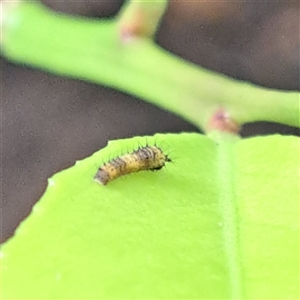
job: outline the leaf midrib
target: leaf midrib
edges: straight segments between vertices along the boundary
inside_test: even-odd
[[[236,136],[226,135],[223,136],[213,137],[217,143],[216,147],[217,149],[217,181],[219,184],[219,201],[220,215],[222,218],[223,241],[225,254],[228,270],[230,299],[244,299],[244,290],[242,276],[242,269],[239,242],[239,236],[238,215],[236,202],[235,173],[236,172],[234,156],[234,148],[235,144],[238,140]]]

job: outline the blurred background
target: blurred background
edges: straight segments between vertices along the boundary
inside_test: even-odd
[[[12,235],[19,222],[29,214],[34,204],[43,193],[47,185],[47,179],[57,172],[73,165],[75,161],[85,158],[106,145],[108,140],[130,137],[138,135],[151,135],[157,133],[199,131],[195,127],[176,116],[124,93],[92,84],[52,75],[23,66],[16,65],[1,58],[1,143],[2,147],[1,156],[1,210],[2,224],[0,242],[4,241]],[[299,81],[299,30],[299,1],[286,1],[282,2],[260,1],[174,1],[170,4],[157,36],[157,43],[177,55],[196,64],[241,80],[245,80],[266,87],[289,90],[300,90]],[[96,18],[111,17],[117,13],[123,1],[49,1],[42,1],[51,9],[66,13]],[[263,122],[243,126],[242,133],[243,137],[276,133],[299,135],[299,129]]]

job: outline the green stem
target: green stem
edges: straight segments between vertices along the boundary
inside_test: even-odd
[[[3,53],[9,60],[41,68],[55,73],[98,83],[129,93],[173,112],[192,122],[203,129],[207,128],[208,121],[217,109],[224,108],[231,118],[239,124],[258,121],[271,121],[299,127],[299,107],[300,101],[298,92],[293,92],[273,90],[234,80],[207,70],[187,62],[162,49],[146,38],[136,38],[128,42],[122,41],[117,20],[102,20],[77,18],[51,12],[40,4],[32,2],[25,3],[18,6],[5,17],[2,29],[3,33],[2,48]]]

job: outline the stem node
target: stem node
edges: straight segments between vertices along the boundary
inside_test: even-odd
[[[233,134],[238,134],[240,130],[240,126],[233,120],[227,111],[222,108],[219,108],[212,116],[209,120],[208,124],[207,129],[208,132],[216,130],[224,132],[232,133]]]

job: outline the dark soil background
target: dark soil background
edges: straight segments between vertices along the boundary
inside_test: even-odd
[[[23,66],[12,64],[1,57],[1,146],[1,185],[1,210],[2,224],[0,241],[4,241],[13,234],[14,229],[30,212],[34,203],[39,199],[46,187],[48,178],[60,170],[70,167],[78,160],[85,158],[106,145],[108,140],[130,137],[138,135],[151,135],[157,132],[169,132],[198,131],[195,127],[172,114],[123,93],[92,84],[52,75]],[[299,1],[270,2],[266,1],[205,2],[171,1],[170,5],[157,36],[157,42],[165,48],[187,60],[238,79],[250,81],[259,85],[286,90],[300,90],[299,81],[299,27]],[[117,12],[123,1],[49,1],[43,2],[53,9],[89,17],[113,16]],[[299,129],[264,122],[245,126],[242,131],[243,136],[274,133],[291,134],[299,134]]]

